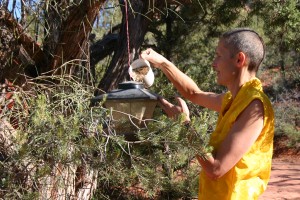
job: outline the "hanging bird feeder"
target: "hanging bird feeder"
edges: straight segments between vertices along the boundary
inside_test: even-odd
[[[158,98],[156,94],[152,93],[144,87],[149,87],[153,84],[154,80],[154,75],[152,70],[148,61],[143,59],[136,59],[130,66],[130,51],[129,38],[128,15],[127,1],[125,0],[126,24],[127,45],[128,61],[128,71],[130,76],[133,81],[124,82],[119,84],[117,89],[105,94],[96,97],[92,99],[92,104],[95,105],[96,103],[104,101],[103,106],[111,110],[111,117],[116,133],[119,134],[125,135],[125,138],[129,140],[135,140],[135,131],[146,126],[145,119],[152,119],[153,113],[158,102]]]
[[[121,134],[127,136],[134,135],[135,131],[146,126],[145,121],[147,119],[152,119],[153,113],[157,104],[158,99],[157,95],[144,88],[144,84],[140,82],[129,81],[127,82],[120,83],[118,89],[114,90],[110,92],[96,97],[92,99],[92,104],[104,101],[104,107],[111,110],[111,116],[113,124],[117,134]]]

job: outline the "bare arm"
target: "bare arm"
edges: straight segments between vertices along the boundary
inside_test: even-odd
[[[169,61],[164,57],[151,49],[147,49],[146,51],[142,52],[141,57],[149,61],[156,67],[162,70],[163,72],[183,97],[191,101],[196,104],[203,106],[216,111],[220,111],[222,102],[223,94],[218,94],[210,92],[205,92],[199,89],[195,82],[189,77],[178,69],[174,64]]]
[[[199,157],[197,157],[202,167],[205,172],[210,178],[215,179],[222,177],[226,173],[240,160],[245,153],[249,150],[256,140],[261,132],[263,127],[263,115],[264,115],[262,102],[259,100],[253,100],[250,104],[240,115],[237,120],[232,127],[229,133],[214,156],[209,156],[206,160]]]

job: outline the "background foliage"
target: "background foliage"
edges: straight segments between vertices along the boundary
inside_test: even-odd
[[[64,70],[74,63],[77,72],[71,75],[66,73],[49,75],[41,73],[37,76],[26,79],[26,84],[20,85],[12,78],[13,86],[2,85],[1,108],[0,179],[0,197],[6,199],[36,199],[50,190],[62,195],[62,200],[78,193],[88,181],[82,177],[92,177],[90,181],[95,188],[90,199],[188,199],[197,197],[199,165],[194,159],[194,154],[212,151],[208,145],[209,135],[214,128],[217,114],[188,102],[196,132],[186,130],[181,124],[181,118],[169,120],[157,106],[152,120],[148,121],[147,128],[137,129],[138,141],[126,141],[122,135],[117,135],[111,126],[110,111],[100,105],[91,107],[90,100],[95,92],[101,89],[96,87],[101,81],[113,62],[118,48],[124,48],[115,43],[116,39],[124,40],[126,35],[121,36],[121,28],[124,24],[124,1],[104,1],[96,18],[91,24],[92,28],[91,33],[85,35],[91,56],[81,57],[82,62],[68,60],[56,69]],[[258,76],[263,80],[265,90],[273,103],[276,116],[276,137],[288,136],[287,146],[299,149],[299,136],[300,120],[299,111],[300,65],[299,54],[300,4],[298,0],[282,1],[221,1],[197,0],[168,3],[148,2],[147,14],[138,12],[134,16],[142,16],[149,20],[141,46],[131,52],[151,47],[165,56],[177,65],[180,69],[193,78],[202,90],[222,92],[226,89],[215,85],[215,76],[211,67],[219,35],[230,28],[239,27],[251,27],[262,35],[266,43],[267,55]],[[49,61],[54,57],[55,33],[63,30],[64,22],[72,11],[67,9],[79,6],[82,1],[21,1],[0,1],[1,7],[8,9],[31,37],[41,45],[41,49],[47,53]],[[19,39],[9,39],[8,34],[9,26],[4,25],[4,21],[1,17],[1,78],[7,78],[8,72],[16,68],[16,64],[12,58],[19,53]],[[149,89],[173,102],[177,93],[163,74],[155,68],[155,84]],[[114,38],[110,41],[114,49],[108,53],[101,51],[102,57],[96,61],[92,56],[98,50],[110,46],[102,42]],[[59,192],[59,188],[75,188],[73,192]],[[128,5],[131,10],[139,0],[130,0]],[[25,64],[18,67],[23,69],[31,66],[27,59]],[[5,95],[13,90],[14,96],[8,100]],[[129,58],[127,54],[121,54],[124,64]],[[49,180],[54,181],[57,188],[50,188]],[[74,185],[68,185],[69,178],[73,178]],[[57,14],[50,22],[52,12]],[[133,27],[136,32],[140,31],[139,27]],[[194,138],[192,143],[188,141],[190,137]],[[25,8],[26,18],[21,8]],[[9,46],[17,47],[10,51]],[[90,77],[92,81],[87,81],[86,77]],[[148,17],[151,12],[154,17]],[[55,195],[51,198],[60,198]],[[89,64],[94,62],[95,66]]]

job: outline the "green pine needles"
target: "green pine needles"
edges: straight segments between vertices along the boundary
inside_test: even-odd
[[[93,94],[94,88],[83,84],[71,78],[51,77],[44,77],[33,81],[30,92],[16,88],[12,97],[14,104],[12,108],[7,108],[8,103],[2,103],[1,122],[1,138],[0,185],[0,196],[6,199],[29,199],[48,198],[52,199],[61,198],[66,199],[75,197],[85,199],[169,199],[190,198],[197,197],[199,165],[194,158],[195,154],[204,155],[212,150],[209,146],[208,114],[204,110],[197,118],[193,118],[192,123],[193,131],[188,130],[181,122],[181,117],[177,120],[169,120],[158,107],[155,112],[154,120],[146,120],[146,127],[136,129],[134,141],[127,141],[124,135],[118,134],[114,131],[110,117],[110,111],[100,105],[91,107],[90,100]],[[13,118],[15,123],[15,128],[9,124]]]

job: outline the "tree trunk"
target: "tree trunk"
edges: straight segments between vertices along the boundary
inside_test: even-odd
[[[0,8],[0,35],[1,39],[0,52],[1,76],[0,77],[2,83],[4,79],[8,79],[18,85],[22,85],[25,81],[24,75],[29,76],[37,75],[36,71],[39,71],[45,60],[45,57],[43,52],[39,45],[28,35],[25,32],[23,28],[13,17],[6,9]]]
[[[56,43],[57,45],[54,52],[54,56],[50,63],[50,69],[55,70],[53,74],[73,74],[75,69],[74,68],[75,65],[82,65],[88,66],[89,60],[88,43],[89,35],[92,29],[94,21],[98,13],[101,6],[106,0],[99,1],[95,0],[84,0],[78,5],[74,6],[70,8],[68,17],[62,22],[60,30],[61,31]]]
[[[100,7],[106,0],[98,1],[83,0],[80,5],[76,5],[70,9],[68,17],[61,23],[56,18],[50,10],[50,14],[56,21],[48,24],[50,25],[49,29],[52,30],[59,27],[60,32],[53,32],[56,34],[48,37],[48,45],[49,52],[53,52],[53,58],[48,53],[48,59],[50,59],[49,66],[53,74],[74,75],[75,73],[82,72],[82,68],[76,69],[77,65],[89,68],[89,46],[88,42],[90,33],[92,29],[94,20],[98,14]],[[96,189],[97,183],[97,173],[84,164],[80,166],[68,166],[58,163],[54,163],[52,169],[52,175],[47,177],[43,180],[40,189],[41,199],[48,199],[48,198],[60,200],[69,199],[87,200],[92,198],[94,190]],[[88,73],[86,73],[85,81],[90,82]],[[70,153],[74,150],[70,145]]]
[[[148,24],[150,23],[150,20],[141,14],[146,15],[148,8],[148,2],[141,0],[130,0],[130,7],[128,3],[128,13],[125,12],[125,6],[123,1],[120,1],[122,8],[122,14],[123,16],[122,21],[122,25],[118,39],[118,43],[115,48],[115,52],[113,56],[112,60],[107,70],[99,84],[98,88],[104,91],[109,91],[117,87],[118,83],[129,79],[128,72],[128,59],[131,62],[138,57],[142,43],[143,43],[144,37],[147,31]],[[127,45],[127,39],[126,18],[126,14],[128,14],[128,29],[130,41],[129,40],[130,52],[130,56],[128,56]]]
[[[117,46],[118,40],[118,34],[110,33],[102,38],[102,39],[96,42],[92,45],[90,47],[90,60],[91,72],[94,78],[95,76],[96,78],[96,72],[95,68],[96,64],[107,56],[112,54],[113,53],[116,46]]]
[[[65,6],[64,13],[54,13],[52,2],[62,4],[70,1],[48,1],[49,2],[50,7],[45,16],[49,18],[46,27],[49,35],[45,35],[46,38],[42,48],[35,40],[26,33],[26,29],[21,26],[6,9],[0,8],[0,37],[5,39],[2,46],[2,41],[1,39],[0,53],[0,63],[3,68],[1,78],[5,78],[9,77],[14,78],[21,72],[26,74],[26,68],[37,69],[35,76],[53,69],[50,74],[60,75],[76,73],[75,66],[80,65],[89,68],[89,58],[88,37],[92,29],[94,20],[98,13],[101,6],[106,0],[77,0],[71,2],[80,2],[80,5]],[[130,0],[130,6],[128,3],[128,13],[125,13],[124,2],[121,2],[122,6],[123,19],[117,45],[115,45],[115,53],[111,63],[103,78],[99,84],[99,88],[108,91],[116,87],[118,83],[128,78],[128,60],[131,62],[138,57],[150,20],[154,14],[154,7],[149,13],[149,2],[142,0]],[[94,191],[97,185],[97,173],[87,165],[65,165],[56,162],[51,165],[51,174],[39,180],[39,188],[40,199],[91,199]],[[0,121],[0,128],[7,130],[0,132],[0,147],[8,150],[8,154],[15,150],[14,142],[15,132],[14,127],[7,128],[7,121]],[[38,170],[39,165],[34,163],[29,160],[24,165],[24,175],[27,179],[26,184],[29,189],[33,184],[34,176],[34,172]],[[128,14],[130,56],[128,55],[127,48],[126,14]],[[155,1],[155,4],[160,3],[163,8],[165,1]],[[12,57],[11,63],[7,63],[6,58]],[[23,78],[19,85],[23,84],[26,80]],[[70,146],[70,155],[74,147]],[[47,162],[41,159],[40,163]],[[158,10],[162,7],[156,6]]]
[[[142,44],[144,40],[144,37],[148,30],[149,23],[151,23],[151,20],[155,18],[159,18],[161,10],[165,10],[168,6],[167,4],[179,4],[179,5],[191,3],[191,0],[182,0],[176,1],[172,0],[164,1],[154,1],[150,3],[148,1],[138,0],[127,0],[130,4],[130,6],[128,2],[128,13],[125,12],[125,2],[121,0],[120,1],[122,13],[122,25],[112,60],[102,79],[98,85],[98,89],[101,91],[96,92],[96,96],[102,92],[106,92],[116,88],[119,83],[129,79],[128,68],[128,60],[131,62],[139,57],[140,49]],[[127,44],[126,16],[126,15],[128,15],[128,24],[130,55],[128,57]]]
[[[51,176],[47,176],[42,178],[39,182],[39,199],[64,200],[68,199],[85,200],[91,199],[93,196],[93,194],[97,187],[98,172],[90,168],[86,165],[79,166],[73,165],[63,165],[60,163],[53,163],[52,167]],[[70,148],[70,153],[75,149]]]
[[[46,48],[42,50],[38,44],[28,35],[20,24],[14,19],[10,13],[1,8],[0,13],[0,25],[1,23],[0,35],[2,39],[0,47],[0,61],[3,68],[1,78],[4,79],[8,77],[14,80],[20,72],[25,71],[24,66],[27,67],[28,65],[35,66],[39,69],[39,73],[46,72],[52,68],[54,74],[74,74],[74,64],[76,64],[88,66],[89,60],[88,36],[92,29],[93,22],[98,13],[101,6],[105,1],[92,0],[82,0],[81,4],[69,7],[67,18],[61,24],[59,20],[48,24],[50,28],[48,30],[53,36],[47,34],[46,41]],[[61,163],[52,163],[51,175],[46,176],[39,181],[39,199],[91,199],[94,191],[97,185],[97,173],[87,165],[83,164],[79,166],[68,166]],[[4,130],[8,122],[2,120],[0,123],[0,150],[6,149],[8,154],[15,150],[13,142],[15,135],[14,136],[15,129],[13,128]],[[30,160],[25,162],[26,167],[21,167],[23,173],[25,178],[26,188],[30,188],[31,177],[34,177],[33,171],[38,169],[38,164],[26,164],[31,163]],[[18,85],[24,84],[25,79],[22,79]],[[6,62],[8,57],[12,57],[11,62]],[[70,154],[72,151],[73,146],[70,146]],[[66,70],[60,68],[63,64]],[[47,52],[48,57],[43,53]],[[48,55],[55,55],[52,57]],[[84,59],[83,63],[80,61]],[[23,67],[21,71],[20,67]]]

